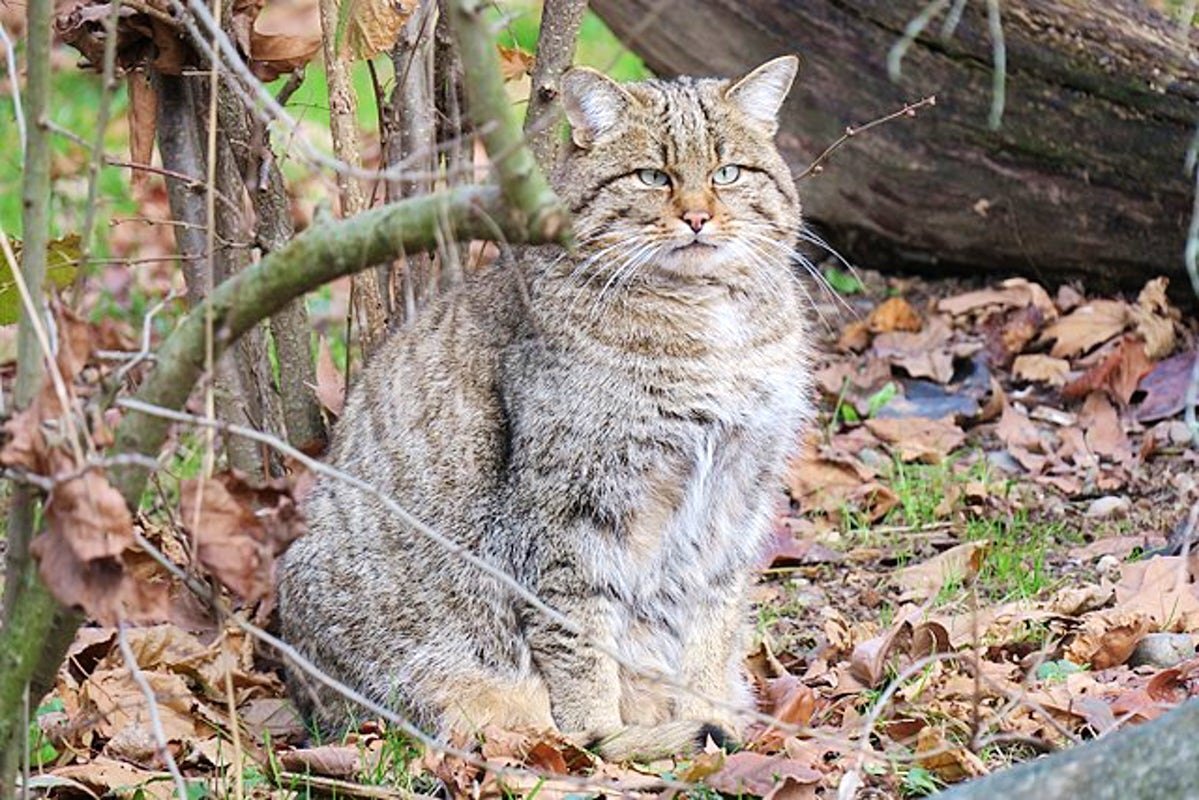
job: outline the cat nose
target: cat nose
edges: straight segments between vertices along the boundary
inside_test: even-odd
[[[711,214],[703,210],[691,210],[683,213],[682,218],[692,229],[695,233],[699,233],[707,221],[711,219]]]

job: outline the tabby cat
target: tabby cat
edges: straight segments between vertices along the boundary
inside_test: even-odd
[[[796,58],[783,56],[734,81],[685,78],[620,85],[589,69],[572,69],[561,83],[572,139],[552,181],[574,216],[577,248],[531,247],[478,273],[379,349],[350,393],[330,455],[331,464],[381,488],[424,522],[503,570],[590,634],[578,637],[475,568],[402,523],[375,498],[341,481],[320,478],[306,504],[310,533],[293,544],[281,564],[279,596],[283,634],[321,669],[442,736],[461,740],[484,725],[556,729],[587,742],[607,758],[657,756],[739,736],[752,698],[742,671],[750,574],[769,532],[784,463],[810,413],[807,311],[791,265],[802,212],[793,179],[773,143],[778,111],[798,70]],[[324,729],[343,727],[359,711],[335,694],[292,678],[292,696]]]

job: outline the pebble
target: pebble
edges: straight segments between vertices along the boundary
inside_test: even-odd
[[[1105,554],[1097,562],[1096,567],[1100,574],[1114,578],[1119,575],[1121,563],[1120,559],[1110,554]]]
[[[1153,633],[1145,636],[1136,647],[1129,660],[1130,666],[1149,666],[1160,669],[1172,667],[1195,656],[1196,652],[1195,642],[1190,634]]]
[[[1085,513],[1088,518],[1121,518],[1126,517],[1131,509],[1131,502],[1127,497],[1110,495],[1098,498],[1091,503]]]

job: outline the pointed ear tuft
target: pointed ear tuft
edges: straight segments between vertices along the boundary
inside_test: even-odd
[[[578,66],[565,73],[562,79],[562,100],[564,109],[572,130],[572,138],[576,145],[582,148],[589,148],[598,140],[618,129],[628,108],[637,101],[618,84],[596,70]]]
[[[777,58],[767,62],[732,84],[725,92],[725,98],[750,118],[767,129],[772,135],[777,129],[777,114],[792,85],[799,67],[799,59],[792,55]]]

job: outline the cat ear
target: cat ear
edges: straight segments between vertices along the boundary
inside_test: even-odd
[[[725,92],[725,98],[750,118],[764,126],[773,134],[777,127],[777,114],[790,89],[798,70],[799,60],[795,55],[788,55],[768,61],[731,85]]]
[[[636,102],[632,96],[618,84],[599,72],[586,67],[576,67],[565,73],[562,79],[562,100],[567,118],[571,126],[573,142],[581,148],[589,148],[600,138],[616,129],[620,124],[627,109]]]

